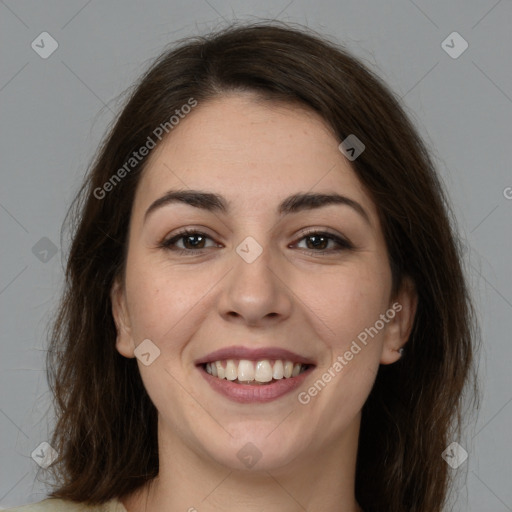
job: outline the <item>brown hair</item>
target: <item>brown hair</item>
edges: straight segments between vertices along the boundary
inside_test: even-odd
[[[356,474],[356,499],[366,511],[439,512],[446,500],[451,479],[441,453],[461,433],[463,392],[470,382],[477,402],[474,362],[478,329],[461,265],[462,255],[451,210],[429,154],[397,100],[378,77],[342,48],[309,30],[275,22],[234,25],[211,35],[186,39],[161,55],[143,76],[107,136],[70,212],[75,222],[66,273],[66,288],[54,327],[47,363],[50,386],[55,398],[57,421],[52,443],[60,456],[52,467],[58,484],[50,496],[93,504],[129,494],[159,474],[156,410],[142,384],[136,360],[122,357],[115,348],[116,330],[111,311],[110,291],[115,278],[123,273],[130,214],[137,184],[148,157],[144,157],[100,199],[98,191],[175,111],[194,98],[199,104],[226,92],[251,91],[276,102],[297,102],[319,113],[341,140],[354,133],[367,147],[351,165],[377,206],[391,264],[394,294],[408,275],[418,291],[417,313],[404,357],[398,363],[380,367],[374,386],[363,409]]]

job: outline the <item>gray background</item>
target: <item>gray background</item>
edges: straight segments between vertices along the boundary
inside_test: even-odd
[[[44,473],[30,456],[39,443],[47,440],[53,417],[47,411],[50,401],[43,367],[46,325],[53,315],[62,282],[63,266],[68,240],[60,241],[60,229],[68,206],[105,129],[118,110],[117,96],[140,74],[164,46],[176,39],[217,28],[232,19],[274,18],[302,23],[336,38],[373,69],[398,93],[432,151],[447,187],[467,247],[466,265],[479,310],[484,343],[479,370],[484,391],[481,412],[466,431],[465,447],[470,458],[454,472],[460,478],[453,511],[512,511],[511,461],[512,389],[511,383],[512,277],[510,270],[512,203],[511,151],[512,73],[510,54],[512,47],[512,6],[510,0],[432,1],[295,0],[257,1],[192,0],[182,4],[165,1],[26,1],[4,0],[0,2],[1,65],[0,94],[1,105],[0,274],[1,346],[0,369],[0,507],[8,508],[45,498]],[[50,58],[42,59],[30,45],[45,30],[60,44]],[[440,45],[455,30],[470,44],[467,50],[455,60]]]

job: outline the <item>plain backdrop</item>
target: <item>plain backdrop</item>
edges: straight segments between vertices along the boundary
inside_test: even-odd
[[[0,371],[0,506],[5,508],[45,498],[45,473],[30,456],[47,438],[53,422],[44,364],[47,325],[54,313],[63,280],[63,266],[69,241],[59,235],[64,217],[107,125],[119,110],[118,97],[168,44],[177,39],[222,27],[232,20],[274,18],[304,24],[341,42],[382,77],[399,96],[431,150],[446,186],[466,245],[465,263],[478,308],[483,337],[480,368],[483,396],[481,412],[466,429],[468,460],[455,471],[460,484],[453,498],[455,512],[512,511],[512,391],[510,366],[512,351],[512,274],[510,266],[512,206],[511,139],[512,99],[512,3],[508,0],[387,0],[296,0],[258,1],[194,0],[180,3],[169,1],[73,0],[47,1],[1,0],[0,5],[1,62],[0,95],[1,106],[0,271],[1,344]],[[56,51],[45,58],[41,57],[58,43]]]

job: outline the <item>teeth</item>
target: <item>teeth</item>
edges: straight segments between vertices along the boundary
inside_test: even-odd
[[[254,366],[252,362],[247,360],[240,360],[238,367],[238,380],[240,381],[249,382],[255,380],[255,371]]]
[[[223,379],[225,378],[225,371],[220,361],[216,361],[215,364],[217,370],[217,374],[218,378]]]
[[[294,363],[290,361],[276,360],[272,362],[266,359],[257,361],[243,360],[236,361],[232,360],[208,362],[205,366],[206,372],[215,377],[232,381],[237,380],[242,383],[268,383],[274,380],[280,380],[284,378],[288,378],[295,377],[306,370],[307,366],[300,363]]]
[[[274,364],[273,371],[273,378],[277,380],[283,378],[284,376],[284,369],[283,364],[281,360],[277,360]]]
[[[233,360],[228,360],[226,363],[225,374],[225,378],[228,380],[232,381],[238,378],[238,372]]]
[[[267,359],[262,361],[258,361],[256,365],[255,376],[255,380],[259,382],[270,382],[273,377],[272,367]]]
[[[284,377],[286,378],[290,378],[292,375],[293,367],[293,363],[290,361],[286,361],[284,365]]]

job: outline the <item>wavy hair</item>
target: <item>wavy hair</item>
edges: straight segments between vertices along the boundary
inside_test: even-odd
[[[122,357],[115,348],[116,330],[111,311],[110,291],[116,277],[123,274],[130,214],[137,185],[148,157],[141,158],[106,194],[98,192],[163,123],[192,98],[201,103],[228,92],[251,91],[270,101],[298,104],[320,114],[341,141],[354,133],[367,147],[351,166],[377,207],[390,261],[395,294],[406,276],[414,282],[418,295],[417,311],[404,358],[392,365],[381,365],[373,388],[363,408],[356,471],[356,499],[366,511],[440,512],[446,502],[451,483],[448,467],[440,455],[450,442],[459,437],[463,420],[463,399],[465,389],[478,394],[474,364],[479,332],[462,264],[462,252],[449,202],[429,152],[399,102],[379,77],[338,44],[306,28],[275,22],[233,24],[212,34],[183,39],[164,52],[133,87],[119,116],[115,119],[70,210],[72,240],[66,270],[66,283],[49,344],[47,371],[56,411],[56,424],[51,442],[59,455],[52,468],[56,484],[50,496],[94,505],[125,496],[153,479],[159,472],[156,410],[144,388],[135,360]]]

